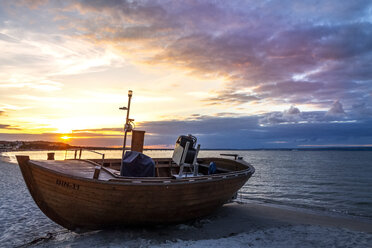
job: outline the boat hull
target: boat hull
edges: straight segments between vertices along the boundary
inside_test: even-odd
[[[173,182],[175,180],[153,183],[149,179],[147,182],[108,181],[81,178],[60,173],[41,167],[31,161],[25,156],[17,157],[26,184],[34,200],[38,206],[50,219],[64,227],[71,230],[100,229],[108,227],[132,225],[147,225],[163,223],[177,223],[204,216],[209,214],[227,202],[247,181],[253,172],[238,173],[234,175],[217,177],[205,180],[185,181]]]

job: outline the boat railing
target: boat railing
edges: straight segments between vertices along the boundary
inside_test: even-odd
[[[241,160],[242,159],[241,155],[240,157],[239,154],[220,154],[220,156],[227,156],[234,157],[234,160],[238,160],[236,159]]]
[[[102,156],[102,165],[104,164],[105,154],[103,153],[98,152],[94,150],[80,148],[78,149],[67,149],[65,153],[65,160],[67,159],[67,155],[68,151],[73,151],[74,153],[74,159],[81,159],[82,157],[82,152],[85,151],[97,154]]]

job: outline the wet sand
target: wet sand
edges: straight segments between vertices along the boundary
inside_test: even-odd
[[[241,204],[235,203],[227,204],[208,217],[179,225],[161,226],[146,228],[128,228],[90,232],[81,234],[71,232],[55,224],[42,214],[29,195],[17,165],[0,160],[0,242],[3,247],[26,246],[47,247],[51,246],[60,247],[117,247],[121,246],[134,247],[239,247],[322,247],[369,247],[372,242],[372,221],[368,219],[338,215],[328,215],[327,213],[310,211],[256,203]]]

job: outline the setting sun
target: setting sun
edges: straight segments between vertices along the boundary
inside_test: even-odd
[[[64,140],[68,140],[72,137],[66,136],[61,136],[63,137],[59,137]]]

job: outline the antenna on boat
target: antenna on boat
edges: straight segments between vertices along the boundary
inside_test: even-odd
[[[126,121],[124,127],[124,134],[123,147],[122,154],[121,165],[122,167],[125,152],[126,146],[127,133],[132,131],[132,127],[131,122],[135,121],[133,120],[135,119],[129,119],[130,108],[131,100],[133,93],[132,89],[131,91],[130,89],[128,92],[128,107],[122,107],[118,109],[123,110],[127,110]]]

